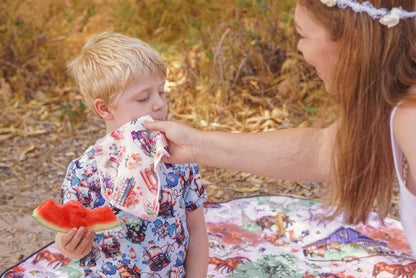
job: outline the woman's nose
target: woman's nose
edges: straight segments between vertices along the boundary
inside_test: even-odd
[[[302,42],[299,40],[297,44],[297,50],[302,54],[303,54],[302,49]]]

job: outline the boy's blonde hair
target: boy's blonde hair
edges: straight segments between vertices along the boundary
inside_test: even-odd
[[[83,96],[87,106],[95,112],[94,105],[94,100],[98,98],[103,99],[110,107],[120,97],[126,88],[128,82],[146,73],[156,74],[165,79],[167,74],[167,70],[156,50],[155,50],[147,44],[139,39],[126,36],[122,34],[113,32],[104,32],[90,37],[82,49],[80,54],[67,64],[67,68],[69,73],[74,79],[79,87],[80,91]]]

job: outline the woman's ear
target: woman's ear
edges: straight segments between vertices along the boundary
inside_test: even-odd
[[[113,118],[113,116],[110,108],[108,104],[103,99],[99,98],[98,98],[94,100],[94,108],[97,113],[105,120],[112,120]]]

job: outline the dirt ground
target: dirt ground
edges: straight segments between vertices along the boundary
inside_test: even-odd
[[[70,134],[51,140],[52,127],[46,121],[44,127],[47,132],[41,135],[24,136],[18,135],[6,140],[0,140],[0,188],[1,192],[0,205],[0,263],[0,273],[38,250],[42,247],[54,240],[54,233],[45,228],[35,221],[31,216],[33,209],[42,202],[51,197],[60,202],[60,186],[65,174],[66,167],[71,160],[79,155],[103,133],[103,125],[96,121],[87,121],[84,126]],[[228,200],[245,196],[280,194],[312,199],[318,199],[322,191],[322,184],[316,183],[296,183],[266,179],[245,173],[209,168],[201,166],[201,173],[207,185],[209,201],[215,202]],[[397,199],[395,197],[392,211],[390,216],[397,218]]]

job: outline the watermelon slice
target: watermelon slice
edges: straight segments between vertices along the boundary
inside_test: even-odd
[[[85,227],[90,228],[96,232],[113,228],[120,225],[120,221],[109,207],[107,206],[91,209],[87,209],[78,201],[71,200],[62,205],[56,204],[53,199],[48,199],[34,210],[32,216],[43,225],[52,230],[60,232],[66,232],[75,227],[77,228],[82,226]]]

